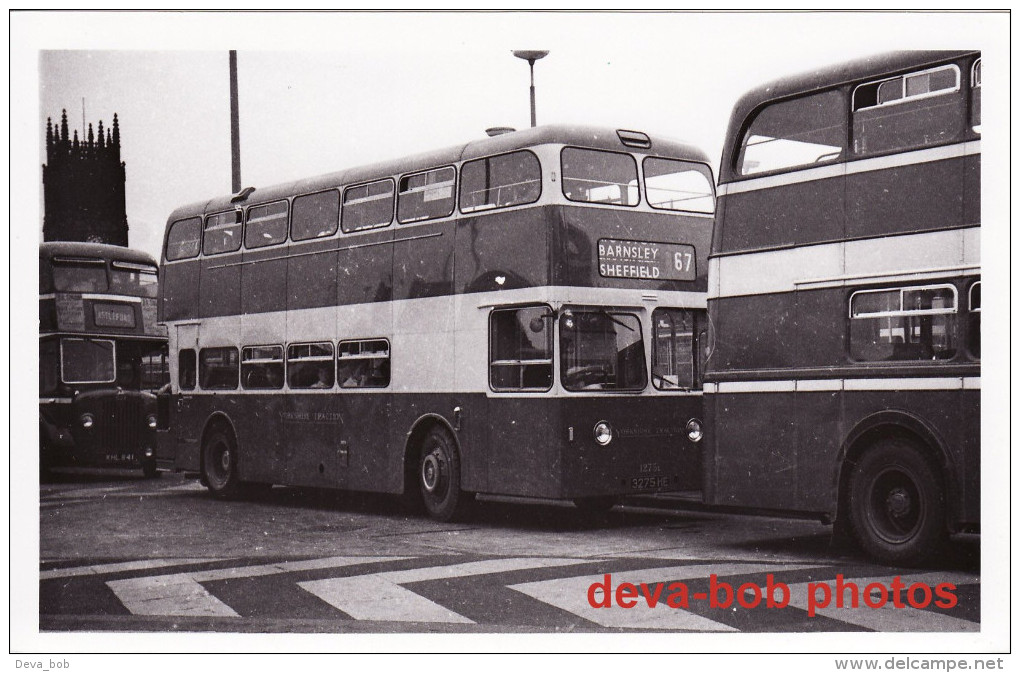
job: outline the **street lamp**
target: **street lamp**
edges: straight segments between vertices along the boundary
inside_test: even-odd
[[[534,62],[548,55],[550,51],[544,50],[515,50],[512,52],[515,57],[528,61],[529,65],[531,81],[530,88],[531,118],[531,126],[535,128],[536,122],[535,88],[534,81]]]

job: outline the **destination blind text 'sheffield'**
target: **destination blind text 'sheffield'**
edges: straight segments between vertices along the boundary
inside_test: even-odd
[[[693,246],[682,244],[670,244],[610,239],[600,239],[598,243],[599,272],[601,276],[613,278],[657,279],[668,280],[694,280],[696,276],[695,251]]]

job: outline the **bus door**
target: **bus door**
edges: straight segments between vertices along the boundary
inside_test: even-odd
[[[182,324],[175,326],[175,333],[170,335],[171,340],[170,347],[178,352],[177,371],[171,371],[171,402],[168,409],[169,431],[159,433],[159,443],[158,455],[175,456],[175,466],[179,469],[198,469],[200,462],[200,447],[201,429],[195,406],[196,402],[194,395],[197,381],[198,361],[198,344],[199,328],[197,324]],[[163,447],[166,442],[173,444],[173,450]]]

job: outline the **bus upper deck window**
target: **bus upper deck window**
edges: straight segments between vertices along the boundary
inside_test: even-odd
[[[174,222],[170,227],[167,238],[166,253],[166,260],[171,261],[189,258],[197,256],[200,252],[202,236],[202,227],[201,218],[195,217]]]
[[[156,297],[158,276],[156,267],[151,265],[114,261],[111,264],[111,290],[116,293],[135,296]]]
[[[298,241],[331,236],[337,231],[339,217],[339,192],[335,190],[329,190],[319,193],[299,196],[294,199],[292,209],[291,240]]]
[[[368,229],[387,226],[392,222],[394,206],[394,183],[392,179],[386,179],[366,184],[349,187],[344,190],[341,218],[341,224],[343,231],[348,233]]]
[[[98,259],[93,260],[85,259],[66,259],[54,258],[53,263],[53,275],[54,287],[55,291],[80,292],[105,292],[109,288],[105,261]]]
[[[242,215],[241,210],[213,214],[207,218],[203,240],[203,253],[208,254],[216,254],[235,251],[240,248],[242,240]]]
[[[562,150],[561,157],[562,185],[563,194],[571,201],[629,206],[636,206],[639,201],[637,169],[636,161],[630,154],[568,147]]]
[[[506,207],[536,202],[541,194],[541,170],[538,158],[531,151],[519,151],[508,154],[499,155],[465,163],[461,170],[460,205],[461,211],[466,213],[481,210]]]
[[[741,175],[751,175],[786,169],[808,167],[836,161],[843,156],[846,142],[846,119],[843,94],[837,89],[771,104],[762,109],[753,120],[744,136],[738,157],[738,167]]]
[[[963,129],[967,105],[960,92],[960,72],[958,66],[951,64],[859,85],[853,91],[853,146],[855,155],[860,156],[929,146],[955,140]]]
[[[287,200],[250,207],[246,214],[245,237],[245,248],[256,248],[279,244],[286,240],[288,231],[288,205]]]
[[[981,60],[979,57],[974,63],[972,67],[971,82],[971,122],[972,128],[976,133],[981,133]]]
[[[646,200],[652,208],[703,213],[710,214],[714,212],[714,191],[711,173],[707,166],[682,161],[652,157],[646,157],[643,162]]]
[[[400,224],[446,217],[453,214],[454,207],[456,170],[452,167],[444,167],[406,176],[401,178],[397,204],[398,220]]]

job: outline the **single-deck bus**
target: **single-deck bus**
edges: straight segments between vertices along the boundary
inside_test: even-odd
[[[178,470],[199,473],[212,493],[227,497],[260,485],[304,485],[420,496],[430,515],[443,520],[459,514],[475,493],[571,500],[585,508],[609,508],[620,495],[696,487],[700,481],[701,396],[708,250],[714,211],[714,181],[704,153],[688,145],[636,131],[550,126],[489,137],[435,152],[207,200],[175,210],[168,219],[162,262],[159,319],[169,327],[172,401],[163,440],[174,446]]]
[[[916,562],[934,553],[949,532],[978,530],[980,483],[980,221],[981,55],[977,52],[916,52],[890,53],[776,81],[749,92],[734,106],[719,169],[719,211],[712,245],[708,308],[714,335],[704,391],[710,432],[705,447],[705,498],[710,503],[812,513],[845,526],[870,554],[890,562]]]
[[[40,356],[40,466],[43,474],[53,467],[108,467],[141,468],[149,478],[157,474],[155,390],[166,383],[166,330],[156,325],[157,267],[151,255],[114,245],[71,242],[48,242],[40,244]]]

